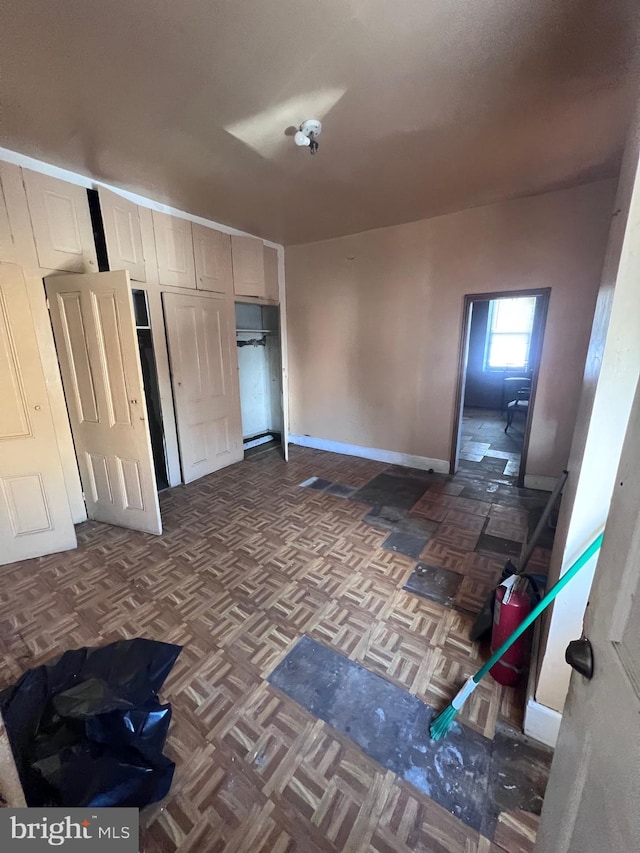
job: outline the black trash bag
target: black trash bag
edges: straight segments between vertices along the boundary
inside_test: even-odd
[[[169,791],[176,765],[162,754],[171,718],[171,705],[159,703],[157,694],[181,651],[180,646],[139,638],[96,648],[85,648],[69,651],[50,663],[28,671],[12,686],[0,692],[0,706],[28,806],[130,806],[139,808],[162,799]]]

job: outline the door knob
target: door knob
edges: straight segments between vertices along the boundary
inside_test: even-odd
[[[579,639],[571,641],[567,647],[565,653],[565,660],[572,668],[590,680],[593,676],[594,667],[593,650],[591,643],[585,636]]]

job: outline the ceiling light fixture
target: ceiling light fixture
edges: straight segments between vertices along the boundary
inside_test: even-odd
[[[320,120],[305,120],[300,126],[294,137],[295,144],[300,147],[309,147],[312,155],[316,153],[318,149],[317,137],[320,135],[322,127]]]

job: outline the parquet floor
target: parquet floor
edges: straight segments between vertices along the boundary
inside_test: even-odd
[[[141,635],[185,646],[161,694],[175,709],[166,753],[178,764],[170,797],[143,815],[142,849],[147,853],[235,851],[249,853],[336,851],[438,851],[476,853],[531,851],[538,818],[525,812],[501,816],[494,839],[483,838],[437,804],[368,758],[352,743],[263,680],[304,632],[437,707],[447,703],[462,680],[479,668],[479,650],[467,639],[471,616],[401,590],[416,561],[380,547],[388,532],[361,521],[371,506],[298,486],[312,475],[358,488],[389,467],[385,464],[293,447],[288,465],[273,452],[161,494],[164,533],[161,538],[91,522],[79,526],[79,550],[7,566],[0,570],[0,688],[14,681],[24,670],[71,648]],[[464,574],[469,603],[479,603],[504,564],[504,555],[481,554],[455,545],[455,530],[478,530],[472,519],[487,518],[504,536],[505,526],[522,533],[527,501],[507,485],[499,502],[459,497],[463,487],[478,485],[477,473],[435,483],[412,511],[416,516],[448,521],[444,537],[430,541],[430,561]],[[462,721],[492,738],[498,718],[520,724],[521,696],[486,679],[474,693]],[[541,566],[548,555],[541,551],[535,557]]]

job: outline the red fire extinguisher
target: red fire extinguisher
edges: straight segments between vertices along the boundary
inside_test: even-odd
[[[531,611],[531,599],[526,590],[527,584],[525,578],[516,578],[511,587],[500,585],[496,591],[491,646],[492,653],[499,648]],[[517,685],[526,663],[529,645],[529,631],[526,631],[490,670],[491,675],[499,683],[508,686]]]

